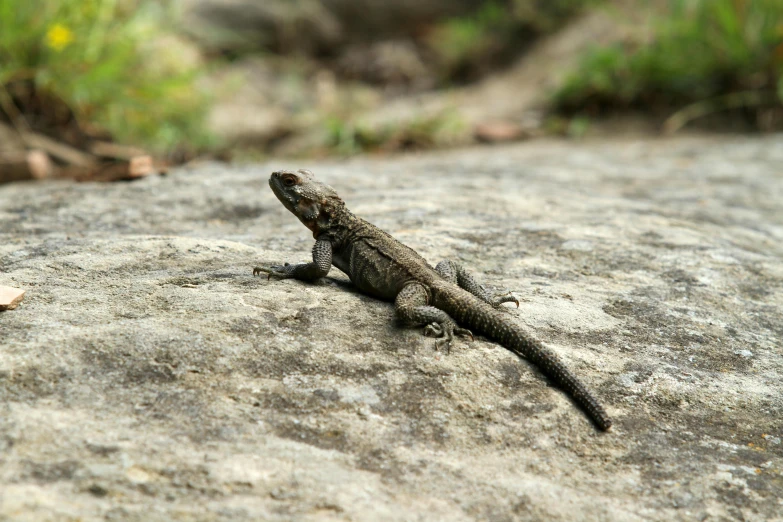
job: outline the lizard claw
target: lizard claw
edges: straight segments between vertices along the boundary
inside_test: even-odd
[[[256,276],[266,272],[267,276],[268,281],[273,276],[280,278],[286,278],[291,277],[288,268],[290,263],[286,263],[283,265],[274,265],[270,267],[255,267],[253,270],[253,276]]]
[[[472,342],[474,340],[474,336],[470,330],[462,328],[453,323],[446,322],[442,323],[433,322],[427,325],[424,329],[424,335],[428,337],[434,337],[438,338],[435,343],[436,349],[438,349],[445,344],[446,348],[446,354],[450,353],[450,347],[455,335],[465,336],[469,336]]]
[[[469,336],[471,341],[474,341],[475,339],[471,331],[467,329],[456,327],[454,331],[457,335],[465,336]]]
[[[443,337],[444,333],[443,328],[437,323],[433,322],[433,323],[427,325],[424,329],[424,335],[427,337],[431,337],[438,338]]]
[[[446,354],[450,354],[451,340],[452,339],[448,339],[444,338],[442,339],[436,340],[435,345],[436,350],[440,350],[441,346],[445,345],[446,349]]]

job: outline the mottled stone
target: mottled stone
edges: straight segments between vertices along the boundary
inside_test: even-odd
[[[24,305],[0,318],[0,518],[19,520],[71,519],[142,520],[780,520],[783,494],[783,322],[783,137],[587,142],[532,142],[528,144],[335,163],[274,162],[240,167],[206,164],[122,184],[16,183],[0,187],[0,271],[4,284],[27,289]],[[272,169],[307,167],[338,190],[351,209],[410,245],[433,263],[450,257],[473,269],[490,288],[511,289],[522,302],[507,313],[554,350],[600,395],[616,423],[611,433],[599,434],[581,412],[527,363],[483,339],[454,343],[450,356],[434,350],[434,341],[394,323],[392,306],[356,293],[338,271],[317,285],[251,277],[252,266],[308,259],[313,237],[277,202],[266,183]]]

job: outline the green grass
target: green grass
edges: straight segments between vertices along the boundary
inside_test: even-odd
[[[442,22],[435,27],[428,36],[427,44],[436,57],[444,77],[451,78],[460,73],[460,71],[473,66],[473,62],[479,61],[481,57],[498,46],[499,42],[508,39],[512,28],[506,9],[493,2],[488,2],[473,15],[466,17],[456,17]]]
[[[180,146],[199,147],[211,142],[211,138],[204,130],[203,122],[209,101],[194,86],[200,72],[198,63],[187,64],[180,60],[175,46],[163,42],[171,32],[167,27],[168,13],[163,2],[123,0],[40,0],[32,2],[0,0],[0,120],[13,121],[15,125],[35,127],[42,115],[29,113],[30,109],[11,96],[23,86],[32,88],[34,98],[43,103],[36,111],[62,111],[62,104],[70,110],[81,128],[100,133],[107,132],[116,140],[144,146],[153,151],[164,152]]]
[[[668,13],[655,21],[653,41],[634,44],[621,44],[589,50],[582,59],[579,67],[566,80],[554,96],[554,104],[560,111],[573,112],[623,108],[670,111],[685,108],[668,121],[669,130],[675,130],[693,119],[722,110],[779,107],[783,104],[783,2],[776,0],[674,0],[669,3]]]

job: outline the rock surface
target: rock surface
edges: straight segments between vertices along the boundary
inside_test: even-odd
[[[237,167],[207,164],[124,184],[29,183],[0,186],[0,284],[28,290],[18,309],[0,313],[0,519],[18,520],[781,520],[783,487],[783,136],[585,144],[547,142],[415,156],[308,165],[288,162]],[[558,352],[603,400],[616,422],[612,433],[599,434],[580,411],[530,365],[488,341],[457,342],[449,356],[435,351],[433,340],[394,324],[392,306],[355,293],[340,272],[315,285],[250,277],[253,265],[307,259],[312,240],[305,229],[274,198],[265,181],[272,168],[308,166],[341,193],[351,208],[435,261],[451,256],[474,268],[489,286],[513,290],[523,303],[508,314]]]

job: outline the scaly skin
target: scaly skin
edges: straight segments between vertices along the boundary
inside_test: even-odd
[[[509,294],[492,296],[456,262],[444,261],[433,268],[417,253],[373,225],[351,213],[332,188],[315,180],[311,171],[275,171],[268,182],[278,199],[312,231],[315,239],[312,263],[290,264],[254,268],[253,274],[267,273],[269,277],[288,278],[312,281],[327,275],[332,264],[344,272],[360,290],[372,296],[394,302],[397,316],[412,325],[425,325],[425,334],[440,337],[448,348],[455,334],[473,337],[471,331],[458,325],[472,329],[536,364],[543,373],[574,398],[601,430],[608,430],[613,423],[597,400],[553,352],[531,337],[498,308],[504,302],[519,302]]]

